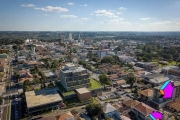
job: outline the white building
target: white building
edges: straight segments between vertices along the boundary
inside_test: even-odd
[[[70,40],[74,39],[72,37],[72,35],[73,34],[69,33],[69,40]]]
[[[32,46],[32,53],[35,54],[35,46]]]
[[[91,86],[88,72],[87,71],[85,68],[79,67],[75,65],[72,63],[67,63],[64,68],[60,71],[60,77],[61,83],[66,90],[69,91],[74,90],[78,88],[87,87],[87,88]]]
[[[116,118],[116,119],[120,119],[120,116],[116,108],[115,108],[109,103],[105,103],[103,106],[103,112],[104,110],[105,117]]]
[[[107,51],[105,50],[99,50],[98,53],[98,57],[101,59],[107,55]]]

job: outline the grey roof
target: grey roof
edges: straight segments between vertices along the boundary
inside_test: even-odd
[[[162,67],[162,71],[163,70],[175,69],[179,67],[177,66],[165,66],[167,67]]]
[[[56,102],[59,102],[63,100],[57,91],[59,89],[56,87],[52,88],[47,88],[39,90],[30,91],[26,92],[25,93],[27,105],[28,109],[29,108],[33,107],[38,106],[44,105]]]
[[[161,76],[163,77],[158,77],[148,80],[152,83],[162,83],[170,79],[167,77]]]
[[[117,110],[117,109],[113,107],[110,103],[105,103],[103,106],[105,115],[107,113],[108,113],[112,112]]]
[[[54,73],[50,72],[46,73],[44,73],[46,77],[49,77],[54,76]]]

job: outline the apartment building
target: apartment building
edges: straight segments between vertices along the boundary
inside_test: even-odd
[[[74,89],[85,87],[87,88],[91,86],[90,80],[89,77],[90,76],[86,69],[75,65],[72,63],[67,63],[66,65],[65,63],[65,67],[60,71],[60,79],[61,83],[66,90],[69,91],[76,90]]]
[[[171,68],[170,70],[169,68],[168,74],[176,76],[180,76],[180,69],[176,68]]]
[[[154,91],[153,95],[154,93],[153,99],[154,100],[150,101],[151,106],[152,106],[157,109],[159,109],[163,107],[165,107],[166,104],[173,101],[174,100],[180,98],[180,81],[174,81],[174,89],[173,94],[171,99],[166,99],[160,98],[161,94],[160,94],[159,90],[161,86],[154,87]]]

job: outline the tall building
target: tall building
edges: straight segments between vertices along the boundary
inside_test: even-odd
[[[69,91],[76,90],[74,89],[80,88],[87,87],[87,88],[91,86],[90,80],[89,77],[90,76],[86,69],[81,67],[76,66],[72,63],[67,63],[64,68],[64,70],[63,68],[60,72],[60,79],[61,83],[66,90]]]
[[[32,53],[35,54],[35,46],[33,44],[31,48],[32,49]]]
[[[69,40],[72,40],[72,35],[73,34],[69,33]]]
[[[98,57],[101,59],[107,55],[107,51],[105,50],[99,50],[98,53]]]
[[[154,100],[150,101],[150,105],[157,109],[159,109],[163,107],[165,107],[166,104],[178,98],[180,98],[180,81],[174,81],[174,89],[173,93],[172,98],[168,99],[160,98],[161,94],[160,94],[159,90],[161,86],[154,87],[154,94],[153,99]]]

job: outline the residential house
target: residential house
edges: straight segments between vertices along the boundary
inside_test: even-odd
[[[152,84],[152,86],[157,86],[162,85],[165,81],[169,80],[169,77],[164,76],[166,75],[161,74],[153,73],[155,74],[146,75],[144,79],[145,82]]]
[[[177,69],[178,71],[178,66],[165,66],[167,67],[162,67],[162,71],[161,72],[168,75],[169,74],[176,75],[177,74],[178,75]],[[169,72],[170,70],[170,74]]]
[[[121,71],[117,73],[119,77],[120,78],[124,79],[128,77],[128,74],[126,72],[122,71]]]
[[[154,70],[158,70],[159,68],[158,64],[157,64],[150,62],[138,62],[134,65],[140,67],[141,67],[145,69],[150,71]]]
[[[132,106],[132,110],[135,114],[136,118],[140,119],[141,120],[150,120],[149,115],[151,113],[156,110],[154,110],[154,109],[147,105],[141,102],[140,103],[136,105],[133,107]]]
[[[55,81],[56,76],[55,75],[51,70],[44,70],[43,69],[42,74],[43,72],[46,78],[46,81],[49,82],[51,81]]]
[[[71,112],[69,111],[65,113],[63,113],[58,116],[55,117],[58,118],[57,120],[74,120],[74,117]],[[58,117],[59,117],[59,118]]]
[[[159,90],[161,86],[154,87],[153,93],[154,91],[153,96],[153,98],[150,102],[149,100],[149,104],[153,107],[157,109],[159,109],[163,107],[165,107],[166,104],[173,101],[174,100],[180,98],[180,81],[174,81],[174,88],[172,98],[168,99],[165,99],[160,97],[161,95]]]
[[[4,53],[2,54],[0,54],[0,58],[6,58],[7,60],[8,56],[8,55]]]
[[[0,58],[0,63],[6,63],[7,61],[7,59],[5,58]]]
[[[118,113],[117,109],[113,107],[110,103],[104,103],[103,108],[104,113],[105,117],[108,116],[108,117],[113,118],[120,119],[119,113]]]
[[[168,72],[169,75],[172,75],[180,77],[180,69],[178,68],[170,68]]]
[[[27,68],[32,68],[38,65],[38,62],[36,61],[30,61],[26,63],[25,62],[25,66],[29,67]]]
[[[49,116],[41,118],[38,120],[58,120],[54,117],[56,116]]]
[[[17,59],[19,63],[24,63],[26,60],[26,56],[18,56]]]
[[[105,64],[101,64],[103,65],[99,65],[98,68],[98,70],[99,68],[98,73],[102,73],[115,74],[121,71],[120,67],[117,65]]]
[[[112,74],[107,77],[112,81],[114,81],[118,80],[119,76],[116,74]]]
[[[117,109],[120,115],[121,119],[122,119],[122,115],[126,115],[130,112],[132,111],[132,107],[140,103],[141,102],[139,102],[136,100],[128,100],[126,101],[125,101],[121,103],[114,103],[113,106],[114,107]]]
[[[28,57],[30,55],[30,51],[28,50],[19,50],[18,52],[20,56],[23,56]]]
[[[4,72],[5,71],[5,67],[4,63],[0,63],[0,72]]]
[[[118,56],[121,61],[125,63],[129,63],[134,62],[134,58],[130,56],[123,55],[119,55],[121,56]]]
[[[142,90],[139,92],[140,94],[141,99],[145,102],[148,102],[153,99],[153,94],[154,94],[153,90],[149,89],[144,89],[146,90]]]
[[[166,107],[172,111],[173,112],[179,113],[180,111],[180,99],[175,99],[175,100],[170,102],[166,104]]]
[[[126,81],[123,79],[119,80],[116,81],[117,86],[124,85],[126,85]]]

